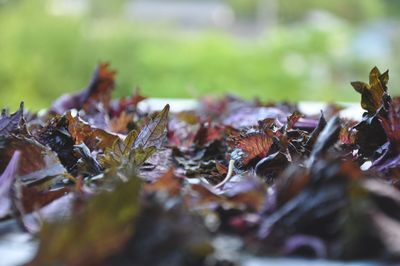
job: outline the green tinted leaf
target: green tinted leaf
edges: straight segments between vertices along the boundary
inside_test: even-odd
[[[162,144],[166,136],[168,119],[169,105],[166,105],[162,111],[154,114],[150,117],[148,121],[142,128],[139,133],[135,130],[132,130],[125,139],[124,142],[120,139],[115,140],[111,148],[107,148],[104,155],[100,156],[99,160],[103,167],[120,167],[126,164],[133,164],[136,166],[142,165]]]
[[[131,151],[129,158],[130,158],[130,162],[137,166],[139,166],[143,164],[148,158],[156,152],[156,147],[149,147],[144,149],[141,147],[139,147]]]
[[[99,157],[99,160],[103,167],[107,168],[110,167],[119,167],[123,162],[125,157],[125,161],[127,161],[129,157],[130,151],[131,153],[131,148],[134,142],[137,137],[137,132],[133,129],[127,136],[123,142],[120,138],[119,138],[115,140],[111,147],[105,150],[105,154]]]
[[[136,130],[132,130],[127,136],[124,141],[123,144],[124,147],[122,151],[122,154],[127,154],[131,151],[130,150],[138,136],[138,132]]]
[[[370,72],[369,77],[369,83],[371,84],[375,82],[377,80],[379,80],[379,77],[381,74],[378,68],[375,65],[375,68],[374,66]]]
[[[369,85],[363,82],[357,81],[353,82],[351,82],[351,84],[355,90],[361,94],[366,90],[370,89],[369,88]]]
[[[134,143],[134,148],[141,146],[145,148],[154,146],[158,148],[160,147],[166,135],[166,130],[168,121],[169,105],[167,104],[161,112],[155,114],[151,117],[149,122],[142,128]]]
[[[380,80],[382,85],[384,86],[386,92],[387,90],[386,86],[389,80],[389,70],[388,70],[386,71],[382,74],[381,74],[379,78]]]
[[[45,224],[39,236],[41,240],[41,244],[36,257],[30,265],[82,265],[95,264],[110,256],[123,247],[126,242],[134,233],[134,221],[139,209],[138,204],[138,196],[141,185],[139,179],[135,177],[131,177],[127,183],[120,183],[113,192],[103,192],[95,196],[85,203],[81,211],[74,214],[72,218],[63,223]]]
[[[378,68],[374,67],[371,71],[369,77],[369,84],[362,82],[358,81],[350,83],[354,89],[362,95],[361,100],[361,105],[363,109],[367,110],[370,114],[375,114],[377,110],[381,107],[382,103],[382,98],[387,89],[386,85],[389,79],[388,71],[381,74]]]

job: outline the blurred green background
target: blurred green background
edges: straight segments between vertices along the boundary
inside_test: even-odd
[[[264,100],[275,100],[358,101],[359,97],[350,87],[349,82],[355,80],[367,80],[369,71],[375,64],[382,70],[391,69],[390,89],[393,95],[399,93],[400,69],[400,44],[399,23],[400,1],[380,0],[305,0],[301,1],[285,0],[219,0],[186,1],[120,0],[116,1],[100,0],[0,0],[0,107],[9,106],[14,110],[23,99],[27,107],[35,110],[49,106],[54,99],[64,93],[78,90],[86,86],[97,62],[109,62],[118,72],[115,96],[128,95],[135,87],[140,87],[144,95],[155,97],[179,98],[198,97],[208,94],[219,95],[226,93],[234,93],[246,98],[258,96]]]

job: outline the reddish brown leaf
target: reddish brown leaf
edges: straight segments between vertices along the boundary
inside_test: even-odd
[[[86,111],[88,111],[99,104],[102,104],[101,108],[108,110],[110,103],[112,91],[114,87],[115,83],[114,78],[116,72],[109,69],[109,64],[100,63],[94,72],[92,79],[89,84],[87,88],[80,92],[74,94],[68,95],[64,95],[57,99],[50,110],[55,113],[62,114],[67,111],[71,109],[83,109]]]
[[[182,179],[181,179],[174,174],[174,170],[170,169],[169,171],[160,177],[154,182],[153,183],[145,184],[144,189],[144,191],[148,192],[148,193],[160,191],[163,191],[167,193],[171,196],[178,196],[180,193],[181,189]]]
[[[89,85],[86,89],[86,93],[84,93],[83,98],[82,109],[86,110],[90,109],[93,104],[102,103],[104,107],[108,108],[111,98],[112,91],[114,88],[115,83],[114,78],[116,72],[109,69],[109,64],[105,63],[101,63],[96,70],[91,81]]]
[[[77,116],[73,117],[69,111],[65,116],[68,122],[68,130],[71,136],[75,143],[75,144],[79,144],[83,142],[88,146],[90,150],[94,150],[99,149],[105,150],[107,147],[111,147],[112,145],[119,137],[115,135],[109,133],[101,129],[93,127],[82,120]]]
[[[37,210],[46,205],[50,203],[56,199],[61,197],[65,195],[69,192],[69,188],[63,188],[55,190],[39,190],[38,188],[32,187],[23,186],[22,189],[22,202],[24,210],[27,213]]]
[[[5,146],[0,148],[0,169],[4,169],[5,165],[2,163],[9,161],[15,152],[15,151],[19,151],[21,154],[19,165],[17,172],[21,180],[28,183],[35,182],[45,178],[65,174],[65,169],[61,164],[57,156],[53,151],[37,142],[35,140],[22,137],[19,138],[11,136],[5,140]]]
[[[393,105],[390,105],[388,112],[388,118],[386,118],[382,116],[379,117],[379,121],[380,121],[383,128],[384,129],[388,139],[392,144],[393,146],[397,148],[397,151],[400,151],[400,116],[398,112]]]
[[[126,133],[128,129],[128,125],[133,121],[133,114],[128,113],[124,111],[117,116],[112,118],[109,123],[109,128],[112,132],[119,133]]]
[[[228,167],[227,167],[224,165],[218,162],[216,162],[216,169],[220,175],[226,175],[228,171]]]
[[[222,125],[215,124],[211,124],[211,122],[200,123],[200,127],[196,134],[194,139],[194,143],[201,146],[205,145],[215,140],[217,140],[221,139],[226,128]]]
[[[298,112],[293,112],[287,119],[287,130],[293,129],[293,128],[295,125],[299,120],[302,116],[302,114]]]
[[[130,112],[137,108],[138,103],[148,98],[140,94],[140,90],[136,89],[132,95],[128,97],[123,97],[117,101],[113,101],[112,104],[110,113],[112,118],[117,117],[118,117],[124,112]]]
[[[263,132],[257,132],[255,133],[250,133],[243,136],[235,137],[232,140],[231,145],[234,150],[232,157],[235,161],[235,165],[245,166],[244,167],[248,166],[251,161],[255,159],[261,159],[267,155],[273,143],[273,139],[269,136]]]
[[[343,127],[340,131],[339,135],[340,143],[348,145],[354,145],[356,140],[356,136],[355,132],[347,127]]]

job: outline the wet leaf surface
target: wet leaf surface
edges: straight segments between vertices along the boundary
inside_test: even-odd
[[[231,96],[214,99],[206,96],[194,110],[174,113],[167,104],[162,110],[148,113],[138,108],[138,103],[147,98],[136,91],[130,96],[112,100],[115,74],[107,64],[99,64],[87,88],[77,93],[60,97],[47,112],[37,114],[24,111],[23,106],[13,115],[3,110],[0,120],[0,238],[7,232],[28,231],[39,243],[39,249],[30,265],[234,265],[243,253],[253,256],[301,256],[334,259],[369,259],[399,262],[400,208],[400,98],[389,96],[388,71],[382,73],[376,68],[372,69],[368,83],[352,82],[354,89],[361,94],[361,106],[366,110],[360,122],[340,117],[339,107],[331,105],[319,115],[302,114],[294,103],[264,103],[258,100],[247,101]],[[220,240],[232,238],[239,243],[230,251]]]

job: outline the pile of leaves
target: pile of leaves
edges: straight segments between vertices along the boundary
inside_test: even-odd
[[[295,104],[246,101],[230,96],[220,99],[204,98],[196,109],[177,113],[170,113],[168,104],[160,111],[148,113],[137,105],[145,99],[137,90],[129,97],[113,100],[112,93],[115,86],[115,72],[106,64],[99,64],[88,86],[80,92],[62,96],[46,111],[32,113],[25,110],[22,103],[19,110],[11,115],[7,109],[1,112],[0,125],[0,236],[11,231],[27,231],[40,241],[37,253],[29,265],[235,265],[240,263],[220,245],[228,237],[240,242],[234,252],[265,256],[304,256],[335,259],[365,259],[400,260],[400,98],[391,98],[388,93],[388,72],[381,73],[375,66],[370,73],[368,83],[353,82],[352,86],[361,96],[361,106],[365,111],[361,122],[339,117],[340,106],[330,106],[318,116],[302,115]]]

